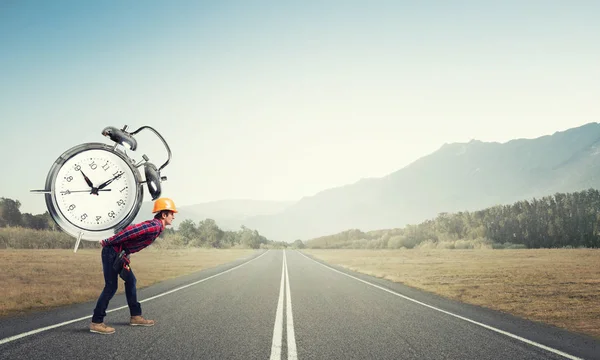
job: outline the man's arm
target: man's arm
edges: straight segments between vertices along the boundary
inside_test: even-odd
[[[127,227],[111,237],[107,239],[101,241],[103,246],[110,246],[117,245],[126,241],[133,239],[138,236],[142,235],[145,231],[145,222],[134,225],[131,225]]]
[[[146,237],[150,235],[154,238],[160,235],[162,228],[161,223],[154,220],[148,220],[141,223],[135,225],[131,225],[112,237],[103,241],[103,246],[109,246],[117,245],[124,242],[131,240],[135,240],[138,238]]]

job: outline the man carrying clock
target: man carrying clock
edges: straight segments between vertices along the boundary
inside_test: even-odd
[[[117,292],[119,275],[125,282],[125,292],[130,312],[130,326],[153,326],[155,321],[142,318],[141,304],[137,301],[136,286],[136,279],[129,265],[129,254],[140,251],[153,243],[156,238],[160,235],[166,226],[171,225],[174,218],[174,213],[177,213],[174,202],[168,198],[159,198],[154,203],[153,212],[155,218],[134,225],[130,225],[113,236],[100,242],[102,246],[102,263],[105,282],[105,286],[97,301],[90,326],[90,332],[105,334],[114,334],[115,329],[104,324],[104,319],[109,302]],[[118,264],[117,269],[112,265]],[[123,252],[124,256],[118,256]]]

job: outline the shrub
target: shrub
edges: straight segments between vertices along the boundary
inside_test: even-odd
[[[40,230],[18,227],[5,227],[0,229],[0,248],[7,249],[63,249],[74,248],[76,242],[75,238],[63,232],[47,230]],[[78,248],[101,248],[99,242],[82,240]]]

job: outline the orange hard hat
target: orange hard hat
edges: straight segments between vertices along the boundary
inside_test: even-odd
[[[177,213],[177,211],[174,203],[172,199],[168,198],[158,198],[154,203],[154,205],[152,213],[156,213],[162,210],[168,210]]]

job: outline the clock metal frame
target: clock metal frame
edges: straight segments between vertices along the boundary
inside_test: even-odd
[[[84,143],[73,147],[67,150],[62,154],[58,158],[53,164],[47,176],[45,189],[51,190],[45,193],[45,199],[47,208],[51,216],[60,228],[69,234],[77,238],[76,250],[81,239],[93,241],[101,240],[109,237],[129,225],[134,219],[140,210],[144,195],[143,186],[144,181],[142,181],[140,172],[131,159],[122,151],[114,146],[110,146],[103,143]],[[75,155],[87,150],[103,150],[111,153],[122,159],[129,167],[135,178],[134,199],[134,203],[130,211],[123,217],[119,223],[110,229],[98,230],[89,230],[76,225],[67,220],[58,208],[55,191],[55,184],[58,173],[64,164]]]

